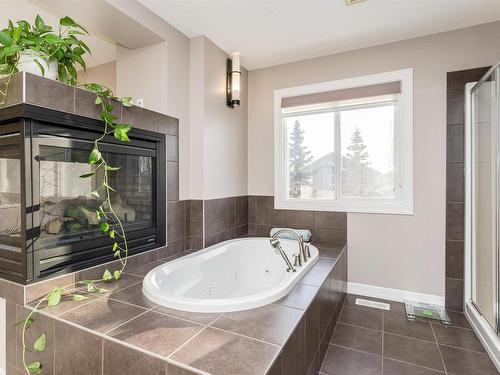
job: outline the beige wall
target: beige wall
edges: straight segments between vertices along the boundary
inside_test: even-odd
[[[202,36],[191,40],[190,110],[190,120],[191,194],[191,198],[211,199],[232,196],[247,195],[247,79],[248,75],[245,69],[242,69],[241,86],[241,106],[233,109],[226,105],[226,64],[227,54],[218,47],[206,37]]]
[[[348,214],[349,272],[349,281],[364,284],[443,296],[445,288],[445,206],[446,108],[446,72],[495,64],[500,58],[500,22],[460,30],[318,58],[252,71],[249,75],[248,133],[248,184],[249,194],[262,195],[273,195],[273,90],[299,85],[406,68],[414,68],[414,216],[356,214]]]
[[[116,64],[117,78],[117,89],[116,91],[118,96],[132,96],[135,100],[140,98],[144,99],[144,107],[161,113],[168,114],[168,92],[167,88],[168,82],[168,67],[167,63],[168,47],[167,41],[138,49],[130,50],[123,47],[117,47],[117,60]]]
[[[166,70],[166,87],[164,81],[156,82],[154,86],[162,86],[166,100],[166,104],[160,112],[179,119],[179,140],[180,182],[180,199],[186,199],[190,198],[189,167],[190,162],[189,141],[189,69],[190,41],[188,37],[148,9],[143,6],[141,2],[134,0],[106,0],[111,4],[164,39],[166,44],[166,59],[158,60],[154,66],[149,62],[144,66],[132,66],[131,75],[137,77],[137,72],[143,69],[148,69],[152,72]],[[153,86],[153,90],[158,89]]]
[[[116,94],[116,61],[111,62],[99,65],[89,68],[85,71],[78,71],[78,78],[80,83],[98,83],[106,85],[109,88]]]

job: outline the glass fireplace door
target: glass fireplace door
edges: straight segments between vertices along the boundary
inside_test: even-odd
[[[100,245],[109,247],[110,238],[100,230],[100,220],[95,213],[103,203],[104,194],[102,169],[98,169],[94,176],[87,178],[78,177],[94,170],[95,166],[87,164],[89,153],[93,146],[92,142],[65,138],[50,137],[46,138],[40,137],[33,141],[36,162],[34,166],[38,172],[33,182],[35,193],[39,201],[38,217],[36,221],[39,225],[39,232],[34,249],[44,252],[41,258],[45,257],[50,258],[87,251]],[[131,244],[134,239],[156,235],[155,195],[156,177],[156,156],[154,150],[115,144],[100,144],[100,150],[110,166],[119,166],[120,170],[108,172],[109,185],[117,191],[111,191],[111,201],[114,210],[124,226]]]

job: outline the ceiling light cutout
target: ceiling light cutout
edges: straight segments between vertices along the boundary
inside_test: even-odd
[[[368,1],[366,0],[345,0],[345,4],[346,6],[353,5],[363,2]]]

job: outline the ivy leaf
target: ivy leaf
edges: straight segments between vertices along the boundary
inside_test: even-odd
[[[46,34],[44,37],[46,43],[51,44],[65,44],[65,41],[61,38],[55,34],[51,33],[52,34]]]
[[[116,171],[120,170],[121,167],[118,167],[106,165],[105,168],[105,170],[110,171]]]
[[[0,43],[7,47],[12,45],[13,41],[9,34],[3,31],[0,31]]]
[[[75,22],[68,16],[66,16],[60,19],[60,25],[63,26],[75,26]]]
[[[115,237],[115,232],[116,234],[115,230],[111,230],[109,233],[110,238],[114,239]],[[113,246],[113,250],[116,250],[115,247],[116,242]]]
[[[32,374],[40,374],[42,369],[41,364],[39,361],[34,361],[36,362],[33,362],[27,366],[28,371]]]
[[[48,305],[49,307],[58,305],[60,303],[62,290],[59,288],[55,288],[50,294],[48,301]]]
[[[97,191],[93,191],[90,193],[94,196],[98,197],[99,198],[100,197]]]
[[[111,273],[107,268],[104,273],[102,277],[104,281],[108,281],[112,279],[113,279],[113,277]]]
[[[45,76],[45,69],[41,63],[36,59],[32,60],[36,63],[42,74],[42,76]]]
[[[43,19],[39,16],[41,15],[37,15],[35,19],[35,27],[39,30],[43,31],[45,29],[45,25]]]
[[[116,124],[114,130],[114,137],[118,140],[126,142],[130,142],[130,140],[127,133],[131,130],[132,126],[130,124],[126,124],[120,123],[121,124]]]
[[[98,105],[102,104],[102,101],[101,97],[97,96],[95,100],[95,104]]]
[[[118,244],[115,242],[113,245],[113,251],[116,251],[118,247]]]
[[[131,97],[123,97],[122,96],[121,101],[123,105],[123,106],[127,107],[131,107],[133,106],[132,102],[133,98]]]
[[[99,211],[95,211],[97,219],[98,220],[102,219],[101,218],[101,215]]]
[[[118,117],[107,111],[102,111],[101,114],[101,118],[106,122],[110,124],[112,124],[114,120],[116,120]]]
[[[34,350],[37,352],[42,352],[45,350],[46,344],[46,336],[45,332],[35,341],[34,346]]]
[[[100,224],[100,228],[103,232],[107,232],[109,229],[109,224],[107,222],[103,222]]]
[[[89,297],[82,295],[75,294],[75,296],[74,294],[72,298],[73,300],[74,301],[80,301],[87,300]]]
[[[20,321],[15,324],[16,326],[23,325],[23,327],[26,321],[26,328],[28,328],[34,323],[34,319],[30,317],[31,318],[24,319]]]
[[[121,271],[117,271],[119,270],[115,271],[114,272],[113,277],[114,275],[115,280],[119,280],[121,276]]]
[[[78,177],[82,178],[87,178],[92,176],[95,175],[95,172],[91,172],[89,173],[83,174]]]
[[[89,155],[88,162],[90,164],[95,164],[99,162],[102,158],[102,156],[100,152],[97,148],[94,148]]]
[[[113,256],[116,257],[118,257],[120,253],[119,249],[118,251],[115,251]]]
[[[89,282],[87,284],[87,291],[90,293],[94,293],[98,291],[98,290],[94,284],[95,283]]]

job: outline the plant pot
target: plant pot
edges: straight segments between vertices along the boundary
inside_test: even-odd
[[[18,70],[45,77],[56,81],[57,75],[58,63],[55,61],[49,63],[41,56],[39,52],[31,50],[20,51],[18,65]],[[40,68],[39,64],[43,67],[44,71]],[[36,61],[38,61],[38,65]]]

